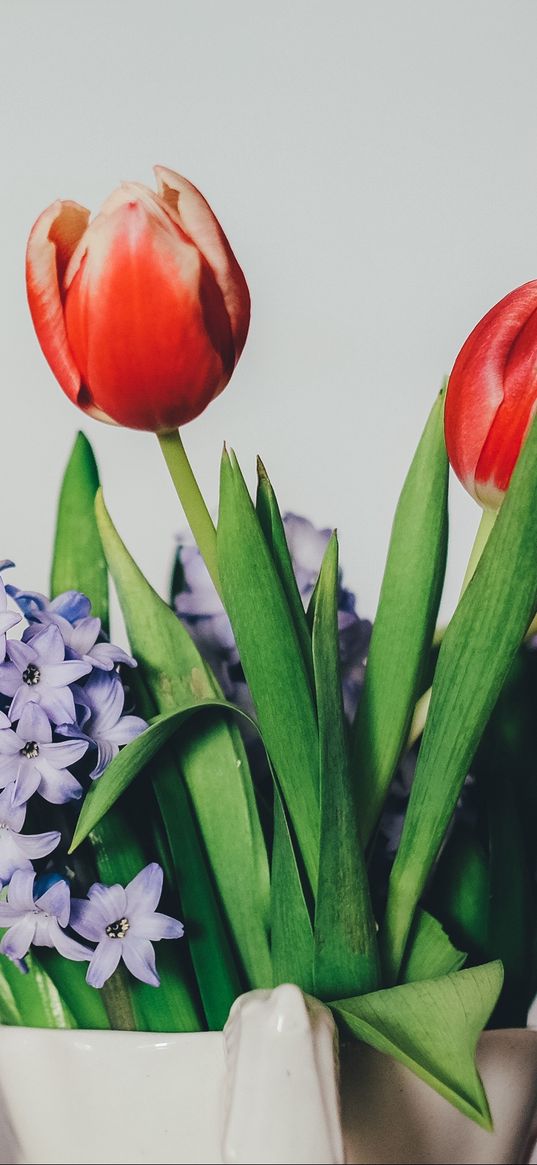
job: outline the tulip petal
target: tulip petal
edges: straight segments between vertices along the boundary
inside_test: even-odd
[[[446,443],[451,463],[460,480],[480,504],[499,504],[482,488],[490,484],[494,493],[495,480],[488,484],[487,475],[492,472],[492,450],[482,458],[490,433],[503,408],[506,394],[516,393],[515,385],[506,388],[505,373],[521,331],[530,320],[537,308],[537,281],[531,281],[507,295],[486,314],[467,339],[456,360],[449,381],[445,410]],[[520,442],[511,460],[511,470],[520,448]]]
[[[81,378],[67,339],[62,302],[64,274],[69,260],[86,229],[90,212],[75,202],[56,200],[36,221],[29,237],[26,259],[27,291],[30,310],[38,339],[49,366],[65,393],[73,402],[77,404],[81,385]]]
[[[167,431],[196,417],[226,384],[232,369],[227,370],[208,330],[200,297],[200,284],[208,279],[200,253],[161,209],[160,216],[147,206],[148,196],[136,196],[135,189],[125,188],[123,201],[96,219],[89,227],[87,251],[68,287],[65,314],[69,342],[82,375],[88,403],[124,426],[152,431]]]
[[[250,314],[250,297],[245,278],[219,223],[201,192],[185,178],[168,168],[159,165],[154,167],[159,196],[166,204],[178,224],[193,241],[209,265],[222,294],[231,326],[235,350],[234,363],[236,364],[243,349],[249,328]]]

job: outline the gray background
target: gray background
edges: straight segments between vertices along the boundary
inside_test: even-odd
[[[0,555],[16,559],[18,585],[46,590],[57,489],[76,429],[81,425],[95,444],[110,509],[125,539],[154,584],[164,587],[176,532],[184,523],[153,436],[112,429],[82,417],[57,388],[34,338],[25,300],[23,264],[27,233],[38,213],[57,197],[74,198],[94,210],[122,177],[151,183],[151,165],[158,161],[182,172],[201,188],[220,218],[248,277],[253,299],[251,338],[229,389],[183,435],[209,501],[216,503],[219,455],[224,437],[234,446],[252,483],[255,452],[261,451],[283,505],[339,529],[347,580],[358,592],[361,612],[373,616],[396,498],[429,407],[466,334],[483,313],[509,289],[537,275],[536,49],[537,5],[529,2],[288,3],[103,0],[5,0],[0,6],[1,157],[3,162],[0,225],[1,414],[2,432]],[[452,494],[452,545],[444,614],[454,603],[479,515],[456,482]]]

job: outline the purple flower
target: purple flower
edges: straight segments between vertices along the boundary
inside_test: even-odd
[[[0,663],[4,661],[6,652],[6,632],[15,625],[20,622],[20,616],[15,612],[8,610],[6,589],[2,580],[0,577]],[[7,565],[12,565],[7,559],[4,563],[0,564],[0,568]]]
[[[13,802],[15,806],[23,805],[37,790],[45,800],[55,804],[61,804],[81,796],[82,787],[69,770],[69,766],[75,764],[89,748],[86,740],[52,743],[52,729],[46,713],[40,705],[29,702],[24,708],[16,730],[11,727],[10,722],[5,716],[0,719],[0,787],[14,783]]]
[[[19,607],[26,619],[31,623],[35,621],[45,622],[52,621],[54,616],[59,616],[73,624],[79,620],[90,615],[91,608],[90,599],[80,592],[73,590],[64,592],[51,601],[39,592],[24,591],[9,584],[6,589],[8,594],[12,597]]]
[[[147,723],[139,717],[131,715],[123,716],[125,693],[120,679],[116,674],[104,671],[94,671],[83,686],[77,689],[76,698],[81,706],[79,724],[65,724],[57,729],[64,735],[76,739],[85,741],[97,748],[97,761],[90,775],[94,779],[98,778],[114,757],[118,754],[120,746],[128,743],[147,728]]]
[[[30,625],[23,637],[26,642],[30,642],[41,627],[51,625],[58,627],[66,646],[66,659],[85,659],[91,666],[111,670],[118,662],[130,667],[136,667],[136,661],[121,648],[106,642],[97,642],[101,632],[101,620],[91,616],[91,606],[89,598],[80,592],[72,590],[64,592],[51,601],[39,592],[23,591],[10,585],[7,590],[17,603]]]
[[[180,545],[178,554],[182,569],[184,588],[174,599],[175,608],[203,657],[208,662],[227,698],[252,714],[253,707],[240,662],[231,627],[199,552],[194,545]],[[359,618],[355,608],[355,596],[340,584],[338,594],[338,617],[345,710],[350,720],[354,716],[362,686],[372,623]],[[318,530],[305,518],[287,512],[283,518],[286,535],[298,587],[305,607],[311,598],[331,531],[327,529]]]
[[[24,824],[26,813],[26,805],[14,805],[11,785],[0,793],[0,883],[5,884],[17,869],[31,869],[31,859],[38,859],[51,853],[59,843],[61,835],[57,830],[35,835],[21,835],[20,832]]]
[[[24,642],[31,642],[43,624],[56,626],[60,632],[65,646],[67,659],[82,659],[92,667],[108,670],[112,670],[116,664],[120,663],[130,667],[136,667],[136,661],[121,648],[108,642],[97,642],[101,631],[101,621],[98,617],[87,616],[72,623],[59,614],[47,611],[28,627],[23,636]]]
[[[156,969],[153,941],[180,938],[184,932],[183,924],[170,916],[155,912],[162,893],[163,873],[159,864],[150,863],[124,888],[118,884],[108,887],[97,883],[92,886],[85,900],[72,899],[70,923],[73,929],[86,939],[97,944],[89,965],[86,980],[92,987],[100,988],[116,969],[122,957],[133,976],[148,984],[158,987],[160,982]]]
[[[28,702],[38,703],[53,723],[71,722],[75,720],[75,709],[73,697],[69,685],[90,672],[91,665],[83,661],[65,659],[65,646],[60,632],[57,627],[51,625],[39,630],[33,637],[30,643],[12,641],[8,643],[7,651],[10,661],[0,665],[0,693],[13,697],[9,712],[11,720],[18,720]]]
[[[27,954],[31,944],[54,948],[62,955],[72,960],[80,961],[90,959],[92,951],[64,933],[68,925],[70,913],[70,890],[64,879],[57,879],[39,896],[34,899],[34,885],[35,873],[31,870],[16,870],[9,884],[6,902],[0,902],[0,926],[8,928],[0,944],[0,952],[15,960],[21,959]]]

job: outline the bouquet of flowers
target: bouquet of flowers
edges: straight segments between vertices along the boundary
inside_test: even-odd
[[[190,1032],[222,1028],[234,999],[245,990],[291,982],[328,1005],[342,1031],[396,1057],[477,1123],[490,1128],[489,1106],[475,1066],[475,1044],[485,1024],[522,1024],[535,990],[535,653],[525,640],[537,607],[537,427],[531,423],[536,401],[537,282],[515,291],[490,312],[467,340],[426,424],[397,506],[375,625],[360,619],[340,572],[337,535],[281,512],[267,470],[259,461],[257,495],[251,498],[234,452],[224,448],[216,527],[201,494],[179,433],[227,385],[247,338],[250,304],[246,282],[222,229],[201,194],[183,177],[157,166],[157,193],[131,182],[114,192],[94,219],[77,203],[57,201],[39,217],[31,233],[27,253],[28,297],[39,343],[63,391],[85,414],[112,423],[156,433],[195,541],[180,545],[168,603],[147,582],[118,534],[105,505],[91,444],[79,434],[61,488],[49,596],[0,583],[0,876],[1,882],[0,1019],[7,1024]],[[459,603],[446,630],[436,629],[448,544],[448,456],[458,476],[485,509]],[[109,640],[108,577],[119,596],[132,656]]]

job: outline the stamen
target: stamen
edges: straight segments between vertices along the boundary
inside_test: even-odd
[[[106,933],[108,937],[115,939],[123,939],[126,935],[130,927],[129,920],[125,917],[122,918],[106,926]]]
[[[41,676],[40,670],[34,663],[30,663],[22,673],[22,681],[30,686],[34,686],[39,683]]]
[[[29,759],[36,759],[39,755],[39,745],[34,741],[28,741],[24,746],[20,754]]]

